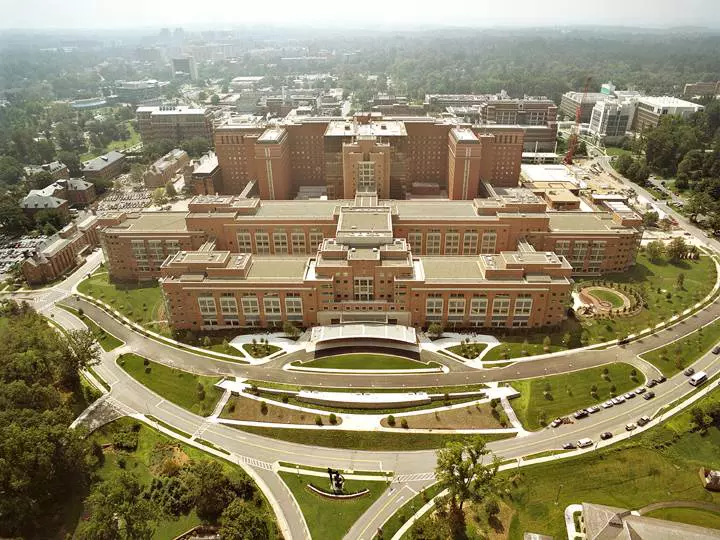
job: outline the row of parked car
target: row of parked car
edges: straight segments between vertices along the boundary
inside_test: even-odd
[[[585,448],[591,446],[595,442],[589,438],[584,438],[574,442],[563,443],[562,448],[568,450],[579,448]],[[636,421],[638,422],[628,423],[625,427],[625,431],[632,431],[647,424],[651,421],[650,417],[643,415]],[[600,438],[603,440],[607,440],[613,437],[612,432],[608,431],[601,433]]]

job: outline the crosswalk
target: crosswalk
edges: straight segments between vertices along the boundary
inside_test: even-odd
[[[246,456],[238,456],[238,460],[243,463],[250,466],[270,471],[274,470],[271,463],[270,463]]]
[[[414,482],[419,481],[427,481],[435,479],[435,475],[432,471],[427,473],[420,473],[405,475],[399,475],[394,478],[395,482],[404,483]]]

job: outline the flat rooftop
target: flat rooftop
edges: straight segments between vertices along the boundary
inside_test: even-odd
[[[417,344],[417,336],[414,328],[400,325],[383,325],[361,324],[344,324],[346,325],[326,326],[318,326],[311,329],[311,341],[318,342],[347,339],[352,338],[366,338],[397,341],[403,342],[414,345]]]
[[[575,177],[565,165],[554,165],[550,164],[546,165],[536,164],[521,164],[521,175],[527,180],[534,182],[546,182],[550,181],[559,182],[570,182],[577,185]]]
[[[580,231],[595,232],[620,233],[633,230],[619,224],[614,221],[609,213],[593,212],[556,212],[554,213],[548,213],[549,221],[549,229],[552,231],[569,231],[576,232]]]
[[[407,132],[404,123],[400,121],[386,120],[381,120],[363,124],[351,121],[331,121],[326,129],[325,136],[360,136],[391,137],[406,136]]]
[[[131,215],[125,221],[120,224],[106,229],[110,232],[124,231],[137,232],[147,232],[166,231],[186,232],[187,230],[185,219],[187,212],[142,212],[142,213]]]
[[[420,258],[423,267],[426,282],[446,282],[450,281],[469,282],[485,281],[484,275],[480,266],[478,258],[474,257],[452,256],[425,256]]]
[[[247,275],[247,281],[264,282],[280,282],[295,281],[302,282],[308,262],[308,256],[288,257],[261,257],[253,256],[252,262]]]

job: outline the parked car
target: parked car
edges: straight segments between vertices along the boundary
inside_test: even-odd
[[[602,440],[606,440],[612,438],[613,434],[610,432],[603,432],[600,436]]]
[[[580,419],[584,418],[588,416],[588,412],[584,409],[581,409],[572,414],[575,419]]]
[[[580,448],[585,448],[591,446],[592,446],[593,443],[592,439],[588,438],[584,438],[577,441],[577,447]]]
[[[625,430],[628,431],[632,431],[636,429],[637,428],[637,424],[633,423],[628,423],[627,425],[626,423]]]
[[[623,397],[626,399],[631,399],[635,397],[637,397],[636,396],[635,392],[632,391],[625,393]]]
[[[712,350],[712,353],[715,354],[720,354],[720,345],[716,345]]]
[[[595,405],[586,409],[588,413],[592,414],[596,413],[600,411],[600,407],[596,405]]]
[[[617,396],[611,399],[611,400],[616,406],[625,402],[625,398],[621,396]]]
[[[561,418],[555,418],[550,424],[550,426],[554,428],[557,427],[563,423],[563,422]]]
[[[664,383],[667,379],[665,376],[661,376],[655,379],[654,380],[659,384]]]
[[[639,395],[644,393],[648,390],[644,387],[640,387],[635,390],[634,391],[636,395]]]
[[[690,367],[689,367],[683,372],[685,376],[692,376],[695,372],[694,368]]]
[[[657,382],[654,380],[656,379],[653,379],[649,380],[645,386],[647,387],[645,388],[651,388],[657,385]]]
[[[643,397],[645,400],[649,400],[655,397],[655,393],[652,391],[650,391],[643,395]]]
[[[614,403],[611,401],[607,401],[602,404],[602,407],[606,409],[610,408],[614,406]]]
[[[563,449],[568,450],[574,449],[576,448],[576,444],[572,442],[567,442],[562,445],[562,447]]]
[[[643,415],[645,416],[641,416],[637,421],[637,425],[640,426],[644,426],[647,424],[651,421],[650,417]]]

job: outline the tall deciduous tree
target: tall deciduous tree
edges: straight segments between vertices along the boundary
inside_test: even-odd
[[[264,540],[270,537],[270,529],[266,517],[259,511],[257,507],[241,499],[235,499],[225,508],[220,518],[220,528],[218,532],[221,540]]]

